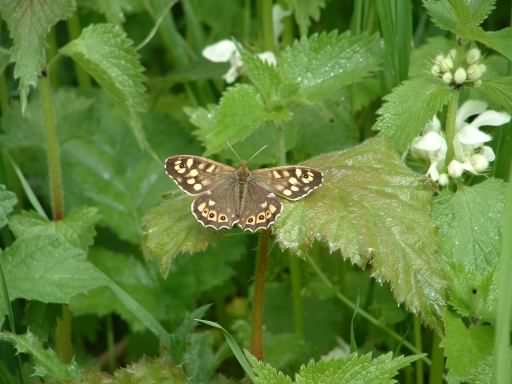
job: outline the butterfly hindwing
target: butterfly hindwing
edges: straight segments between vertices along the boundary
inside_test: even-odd
[[[165,166],[166,174],[174,180],[180,189],[190,195],[198,195],[214,188],[223,177],[235,171],[232,167],[199,156],[181,155],[168,157],[165,161]]]
[[[253,232],[262,229],[268,229],[276,220],[282,210],[282,204],[277,196],[271,191],[254,181],[247,181],[246,190],[241,203],[240,214],[238,225],[241,229]]]
[[[302,166],[283,166],[281,167],[267,168],[254,171],[253,173],[255,180],[264,184],[273,192],[284,198],[294,201],[301,199],[308,195],[323,184],[323,173],[313,168]]]
[[[235,174],[231,174],[231,177],[227,177],[213,189],[205,192],[194,199],[191,205],[192,212],[197,221],[207,228],[220,229],[229,229],[239,221],[239,185]]]

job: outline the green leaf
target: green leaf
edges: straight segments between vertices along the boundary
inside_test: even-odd
[[[181,253],[193,253],[206,249],[209,243],[217,239],[219,235],[214,231],[202,227],[193,217],[190,210],[191,199],[179,193],[163,201],[161,205],[149,211],[144,218],[144,239],[143,248],[146,259],[157,261],[160,266],[160,271],[166,277],[172,265],[174,258]]]
[[[108,21],[114,24],[121,24],[125,22],[125,13],[141,12],[143,8],[141,0],[112,0],[108,1],[96,0],[78,0],[78,3],[81,8],[88,8],[103,14]]]
[[[312,35],[307,38],[303,38],[284,50],[279,60],[278,69],[282,77],[298,84],[305,95],[314,98],[323,98],[333,97],[338,94],[340,88],[356,82],[362,79],[379,68],[380,60],[378,53],[378,40],[375,36],[361,35],[353,36],[349,33],[339,34],[335,32]]]
[[[498,263],[500,238],[499,225],[504,207],[504,198],[505,184],[497,179],[489,179],[484,182],[474,186],[461,188],[455,195],[443,194],[435,201],[433,213],[434,222],[439,228],[441,243],[441,251],[447,276],[449,297],[458,310],[469,316],[475,317],[485,320],[492,320],[495,315],[495,271]]]
[[[463,34],[467,31],[479,26],[495,8],[495,0],[424,0],[423,3],[435,24],[445,30],[456,32],[459,34]]]
[[[254,371],[255,379],[251,380],[256,384],[293,384],[292,380],[286,375],[273,367],[269,364],[257,359],[246,351],[246,355]]]
[[[491,48],[495,50],[506,57],[510,60],[512,60],[512,27],[508,27],[497,31],[484,31],[480,29],[474,31],[473,36],[474,39],[477,40]]]
[[[506,110],[512,110],[512,76],[506,77],[500,77],[495,79],[489,80],[484,80],[481,86],[477,88],[478,92],[483,94],[485,99],[490,101],[497,106]]]
[[[226,148],[226,142],[234,144],[246,138],[256,131],[269,117],[265,109],[263,101],[255,88],[249,85],[241,85],[231,87],[225,92],[219,104],[214,110],[210,111],[213,115],[208,116],[208,120],[202,119],[201,122],[208,122],[207,126],[202,124],[198,126],[197,135],[206,148],[206,154],[216,153]],[[191,115],[191,123],[196,124],[198,116]],[[209,113],[204,110],[200,114]]]
[[[441,344],[445,352],[447,359],[447,366],[449,370],[449,377],[457,382],[482,383],[494,384],[494,359],[493,355],[494,347],[494,329],[488,325],[477,325],[467,328],[461,319],[447,311],[444,317],[444,322],[445,334]]]
[[[5,49],[0,47],[0,75],[3,75],[3,73],[6,67],[8,66],[11,59],[11,55],[9,51],[10,50]]]
[[[326,0],[287,0],[287,3],[294,13],[296,21],[299,26],[301,36],[306,36],[308,32],[309,28],[311,24],[311,18],[315,21],[319,21],[321,9],[325,7]]]
[[[339,359],[325,360],[317,362],[311,362],[301,368],[296,377],[295,384],[332,384],[336,383],[353,384],[392,384],[396,382],[393,377],[397,375],[399,369],[409,366],[413,362],[421,357],[421,355],[401,356],[394,358],[390,352],[372,359],[371,354],[361,355],[353,354],[345,358]]]
[[[139,56],[133,45],[133,43],[119,26],[110,24],[94,24],[82,30],[81,36],[62,47],[60,52],[70,57],[86,70],[110,95],[126,114],[126,118],[133,129],[139,143],[144,148],[148,146],[142,129],[139,113],[147,110],[143,72],[144,68],[139,61]]]
[[[3,184],[0,184],[0,228],[4,227],[7,223],[7,217],[12,211],[17,202],[16,195],[12,192],[8,191]]]
[[[397,149],[401,152],[405,152],[415,137],[420,134],[427,122],[448,103],[454,91],[445,84],[437,80],[425,78],[416,78],[416,79],[405,81],[399,86],[393,89],[392,93],[385,96],[385,102],[378,111],[379,117],[374,127],[375,130],[381,131],[382,135],[389,137]]]
[[[43,219],[40,215],[33,211],[26,211],[12,217],[9,227],[17,238],[27,237],[35,235],[55,235],[60,237],[63,241],[67,241],[72,246],[83,249],[85,251],[93,244],[94,238],[96,233],[94,227],[99,220],[98,209],[90,207],[83,207],[71,212],[62,220],[56,222]]]
[[[58,234],[38,234],[18,238],[10,247],[6,249],[0,261],[4,271],[11,301],[18,298],[41,301],[47,303],[68,303],[72,297],[79,293],[84,292],[105,284],[105,278],[95,267],[86,260],[86,255],[84,251],[71,245]],[[0,315],[6,313],[3,298],[0,302]]]
[[[34,361],[34,370],[33,375],[43,378],[48,378],[60,381],[66,381],[79,378],[80,373],[78,367],[75,363],[67,365],[62,362],[53,350],[44,348],[40,340],[33,334],[29,331],[22,335],[5,332],[0,332],[0,339],[12,343],[15,347],[18,353],[22,353],[31,355]]]
[[[384,139],[376,138],[343,152],[334,152],[309,160],[305,164],[324,171],[324,185],[308,198],[298,202],[285,204],[285,209],[275,227],[276,237],[281,246],[299,252],[310,246],[316,239],[325,242],[331,252],[340,251],[344,257],[361,266],[368,264],[375,278],[389,282],[397,302],[405,302],[410,311],[421,313],[425,321],[433,325],[444,304],[443,291],[445,284],[436,255],[438,241],[435,235],[430,216],[431,202],[431,193],[418,177],[403,164],[398,156]]]
[[[46,37],[51,28],[60,20],[68,19],[75,11],[76,5],[74,0],[57,0],[47,1],[25,0],[0,0],[0,12],[7,24],[11,36],[14,42],[11,53],[11,59],[15,62],[14,77],[20,80],[19,86],[22,110],[25,111],[29,89],[37,85],[39,75],[46,62]]]
[[[409,71],[409,77],[427,76],[432,77],[431,70],[435,58],[439,54],[446,54],[453,46],[453,42],[445,37],[438,36],[427,39],[427,42],[417,48],[412,50]]]

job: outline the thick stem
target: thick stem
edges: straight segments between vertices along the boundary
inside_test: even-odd
[[[448,108],[447,113],[445,126],[446,131],[446,135],[448,146],[447,154],[446,159],[446,164],[449,164],[454,157],[453,140],[456,133],[456,116],[458,107],[459,95],[458,91],[454,93],[448,104]]]
[[[417,350],[421,352],[423,350],[422,343],[422,330],[421,323],[420,319],[416,316],[414,316],[414,332],[415,346]],[[416,365],[416,384],[424,384],[424,379],[423,360],[417,360]]]
[[[266,50],[274,52],[275,50],[272,14],[272,6],[273,0],[260,0],[261,4],[262,34],[263,46],[264,50]]]
[[[55,341],[57,354],[62,361],[67,364],[71,363],[73,356],[73,349],[71,336],[72,332],[72,315],[69,309],[68,305],[62,305],[62,317],[57,320],[56,328],[55,333]]]
[[[262,360],[263,358],[263,314],[264,298],[265,278],[268,262],[268,253],[269,249],[268,245],[269,241],[269,232],[265,230],[260,233],[258,249],[258,255],[256,268],[255,281],[252,315],[252,330],[250,351],[257,359]]]
[[[67,21],[67,27],[70,39],[71,40],[78,38],[81,32],[81,26],[80,21],[77,10]],[[77,77],[78,83],[80,88],[86,89],[91,87],[91,79],[87,73],[76,63],[74,61],[75,72]]]
[[[114,337],[113,320],[112,315],[108,315],[107,318],[107,346],[108,360],[108,364],[110,372],[114,372],[116,365],[116,355]]]
[[[444,368],[444,356],[443,351],[440,346],[440,337],[435,333],[433,338],[432,345],[432,364],[430,368],[430,375],[429,384],[442,384],[443,380]]]
[[[304,335],[304,312],[302,296],[302,271],[301,267],[300,260],[296,255],[290,254],[289,257],[289,262],[291,285],[292,293],[293,315],[293,319],[294,329],[296,334],[299,338],[303,339]]]

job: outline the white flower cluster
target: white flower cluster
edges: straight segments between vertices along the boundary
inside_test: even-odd
[[[472,48],[464,55],[458,54],[456,49],[451,49],[447,55],[440,54],[435,57],[431,71],[433,75],[442,79],[446,84],[459,86],[465,83],[472,83],[476,86],[480,85],[482,76],[486,70],[486,65],[481,63],[481,51],[477,48]]]
[[[487,103],[479,100],[468,100],[460,106],[456,114],[455,133],[452,143],[448,143],[442,130],[440,122],[436,115],[425,127],[422,135],[414,140],[411,147],[412,155],[430,160],[430,165],[426,175],[433,181],[442,186],[449,185],[449,177],[456,178],[461,177],[464,172],[479,174],[486,171],[495,157],[493,149],[485,144],[493,139],[490,135],[480,130],[481,126],[498,126],[508,123],[511,117],[508,113],[491,110],[487,110]],[[452,145],[454,156],[446,168],[445,164],[448,150],[448,145]],[[476,117],[470,122],[466,121],[472,116]]]

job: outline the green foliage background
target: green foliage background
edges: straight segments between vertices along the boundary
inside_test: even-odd
[[[58,382],[89,383],[394,383],[508,383],[512,382],[510,338],[512,295],[512,241],[512,188],[508,181],[511,168],[512,134],[510,123],[493,131],[496,160],[486,174],[461,177],[442,190],[423,176],[427,165],[409,157],[408,148],[435,114],[449,124],[450,110],[471,97],[485,100],[492,109],[512,113],[512,33],[511,0],[211,0],[0,0],[0,383]],[[190,200],[164,174],[162,160],[173,154],[204,155],[236,166],[237,160],[227,142],[245,159],[266,146],[250,163],[253,168],[299,162],[324,171],[324,185],[307,199],[285,205],[283,213],[272,229],[264,295],[262,362],[249,353],[257,255],[262,248],[261,235],[232,230],[218,233],[201,227],[190,214]],[[476,45],[482,50],[487,70],[479,87],[448,85],[430,74],[435,55]],[[235,40],[243,63],[236,84],[226,84],[222,77],[230,64],[206,61],[201,50],[222,39]],[[288,10],[281,36],[275,38],[271,7],[278,5]],[[263,51],[273,51],[278,64],[272,66],[256,57]]]

